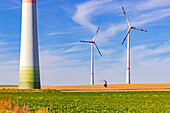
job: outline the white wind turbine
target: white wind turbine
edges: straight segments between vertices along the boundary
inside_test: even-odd
[[[128,37],[127,42],[127,62],[126,75],[126,84],[130,84],[130,30],[133,29],[142,31],[147,32],[147,30],[145,30],[134,27],[131,26],[126,15],[126,13],[123,6],[122,7],[127,23],[128,27],[126,28],[128,29],[127,34],[126,34],[124,39],[122,43],[122,45],[123,45],[126,39],[126,37]]]
[[[97,44],[95,42],[96,37],[100,28],[99,26],[94,37],[92,41],[81,41],[79,42],[91,43],[91,85],[94,85],[94,56],[93,49],[93,45],[95,45],[100,55],[102,56],[102,55],[98,47],[97,48]]]

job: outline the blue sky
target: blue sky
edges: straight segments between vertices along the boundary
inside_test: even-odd
[[[126,67],[126,43],[122,46],[121,44],[127,31],[127,25],[121,6],[124,6],[131,25],[148,30],[148,33],[132,30],[131,33],[131,79],[132,83],[161,83],[170,81],[170,24],[170,0],[102,0],[37,0],[38,22],[39,45],[40,55],[41,77],[42,85],[61,85],[84,84],[90,84],[90,45],[78,42],[81,40],[92,40],[92,39],[99,25],[101,27],[96,42],[100,49],[103,55],[101,58],[95,49],[95,84],[101,84],[100,80],[104,79],[113,84],[116,83],[125,83]],[[1,75],[0,84],[18,84],[19,74],[19,60],[21,28],[21,15],[22,9],[21,4],[21,0],[0,0],[0,69]]]

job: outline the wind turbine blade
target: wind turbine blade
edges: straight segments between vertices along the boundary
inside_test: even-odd
[[[102,56],[102,55],[96,43],[94,43],[100,55]]]
[[[147,30],[141,29],[134,27],[131,28],[133,29],[142,31],[147,32]]]
[[[97,36],[98,32],[100,28],[99,26],[98,28],[95,35],[93,39],[93,43],[94,42]]]
[[[126,19],[128,26],[130,26],[130,24],[126,15],[126,13],[123,6],[122,5],[122,9]]]
[[[79,41],[81,42],[90,43],[94,43],[91,41]]]
[[[129,33],[131,29],[128,29],[128,30],[127,34],[126,34],[124,39],[122,43],[122,45],[123,45],[127,37],[127,36]]]

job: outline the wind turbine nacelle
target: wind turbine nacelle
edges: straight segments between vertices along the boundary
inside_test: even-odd
[[[128,26],[127,29],[131,29],[131,26]]]

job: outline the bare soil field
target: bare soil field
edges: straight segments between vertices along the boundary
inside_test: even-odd
[[[156,83],[154,84],[108,84],[107,88],[106,86],[105,88],[104,85],[76,85],[60,86],[42,86],[42,89],[54,89],[58,90],[62,92],[104,92],[121,91],[170,91],[170,83]]]
[[[170,91],[170,83],[151,83],[153,84],[149,83],[151,84],[108,84],[107,88],[106,86],[105,88],[103,84],[101,85],[75,85],[59,86],[42,86],[42,89],[52,89],[50,90],[54,89],[62,92],[109,92],[118,91],[116,92],[125,91]],[[6,87],[1,86],[0,89],[19,89],[16,87],[9,87],[11,86],[13,85],[8,85],[10,86],[8,87],[4,86]]]

